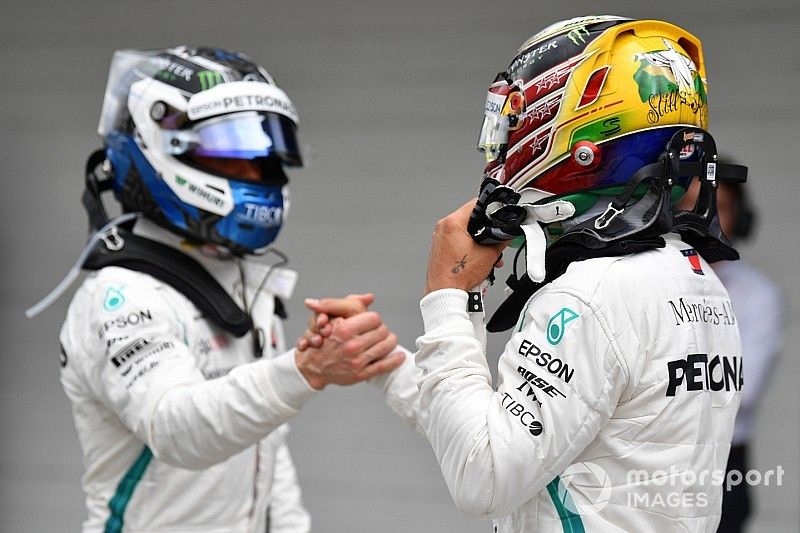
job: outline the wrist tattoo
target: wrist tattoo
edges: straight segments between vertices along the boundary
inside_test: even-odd
[[[463,255],[465,256],[460,260],[455,262],[455,266],[451,270],[452,273],[457,274],[461,272],[466,266],[467,260],[467,255]]]

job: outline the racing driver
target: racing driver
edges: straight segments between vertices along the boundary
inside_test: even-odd
[[[316,391],[331,383],[345,385],[372,378],[389,394],[389,403],[403,409],[403,398],[393,396],[394,378],[385,374],[401,365],[405,355],[395,350],[396,339],[376,313],[362,313],[337,322],[325,346],[286,351],[281,323],[285,315],[282,302],[292,291],[297,274],[285,268],[286,256],[271,248],[289,208],[285,167],[302,164],[295,135],[297,117],[293,104],[265,70],[242,54],[219,49],[181,47],[156,51],[118,50],[112,63],[99,128],[104,147],[88,159],[84,200],[94,234],[77,265],[92,272],[74,296],[61,332],[61,380],[72,406],[85,464],[83,483],[88,511],[83,532],[304,532],[310,528],[285,440],[287,422]],[[112,190],[124,214],[110,221],[100,196]],[[363,309],[371,303],[371,295],[352,297]],[[401,372],[417,372],[409,357]]]
[[[708,132],[705,69],[699,40],[681,28],[659,21],[598,16],[577,18],[554,24],[530,38],[489,88],[479,146],[488,159],[480,195],[437,223],[430,252],[424,298],[420,301],[425,333],[417,339],[420,395],[419,422],[431,444],[456,506],[468,515],[493,518],[496,532],[714,531],[720,515],[721,488],[742,382],[741,348],[736,320],[726,291],[707,262],[739,257],[721,232],[715,210],[716,180],[745,180],[746,168],[716,163],[716,145]],[[521,245],[509,285],[513,292],[484,327],[482,290],[508,240]],[[498,363],[496,387],[487,365],[485,340],[487,331],[513,330]],[[682,195],[692,176],[702,176],[701,196],[692,210],[673,210],[672,201]],[[327,301],[310,307],[328,317],[336,314]],[[309,331],[300,345],[318,344],[324,337]],[[524,264],[522,276],[515,273],[518,261]]]

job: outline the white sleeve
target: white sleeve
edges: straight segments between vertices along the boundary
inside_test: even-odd
[[[404,346],[398,345],[398,350],[402,350],[406,357],[401,367],[388,374],[384,374],[370,379],[369,382],[382,390],[385,394],[387,403],[394,413],[423,436],[425,423],[422,417],[424,413],[420,413],[420,404],[419,383],[422,373],[421,369],[415,365],[414,355]],[[477,291],[468,293],[469,303],[471,310],[469,316],[473,329],[483,351],[485,351],[486,343],[486,332],[484,325],[485,318],[481,293],[485,285],[481,284]]]
[[[402,346],[398,346],[398,350],[404,351],[405,359],[402,365],[390,373],[371,378],[369,382],[383,391],[386,397],[386,401],[391,410],[405,422],[419,433],[423,434],[422,426],[420,418],[420,399],[418,383],[421,376],[421,371],[414,362],[414,354]]]
[[[498,517],[507,515],[546,487],[585,449],[611,415],[627,381],[627,372],[620,350],[604,316],[587,300],[566,292],[542,291],[532,298],[499,361],[497,391],[493,389],[484,350],[467,313],[467,292],[446,288],[428,295],[420,302],[426,333],[417,340],[417,365],[422,369],[420,411],[425,414],[425,433],[430,441],[453,499],[460,510],[473,516]]]
[[[296,368],[293,350],[271,360],[263,360],[235,367],[226,377],[206,381],[186,343],[188,325],[193,322],[195,311],[165,297],[155,284],[131,284],[131,278],[123,278],[126,284],[124,303],[115,302],[113,312],[104,301],[105,285],[100,283],[90,296],[87,316],[69,317],[79,323],[89,360],[88,378],[100,400],[116,414],[129,430],[144,442],[158,459],[174,466],[190,469],[203,469],[222,461],[252,445],[293,416],[314,393]]]
[[[269,510],[269,533],[305,533],[311,530],[311,517],[303,505],[295,468],[286,444],[282,444],[276,451],[275,462]]]

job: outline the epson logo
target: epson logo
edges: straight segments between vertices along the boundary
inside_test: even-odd
[[[502,104],[496,101],[493,101],[487,100],[485,110],[488,112],[498,114],[501,112],[502,108]]]
[[[572,378],[574,374],[574,370],[567,363],[547,352],[542,351],[537,345],[526,339],[521,342],[518,352],[522,356],[533,360],[536,364],[545,369],[550,373],[562,379],[568,383]]]

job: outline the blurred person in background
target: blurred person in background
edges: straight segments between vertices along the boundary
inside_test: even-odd
[[[393,379],[404,372],[417,373],[412,360],[396,349],[397,341],[376,312],[361,312],[326,329],[330,341],[323,347],[286,350],[281,320],[287,317],[281,300],[291,296],[297,274],[286,268],[286,256],[271,247],[284,221],[289,206],[286,167],[302,165],[296,137],[297,114],[291,102],[265,69],[240,53],[213,48],[178,47],[162,51],[119,50],[112,61],[99,129],[104,146],[88,159],[84,200],[94,234],[68,280],[76,276],[78,267],[92,271],[75,294],[61,332],[61,380],[72,407],[86,468],[82,479],[88,513],[83,532],[305,532],[311,527],[285,440],[287,421],[319,390],[330,384],[346,385],[369,379],[387,392],[389,403],[413,422],[415,381]],[[110,221],[100,195],[111,190],[124,213]],[[372,295],[351,297],[366,311]]]
[[[751,467],[748,457],[749,444],[754,431],[757,407],[768,390],[768,383],[782,347],[787,320],[787,309],[781,290],[765,273],[745,260],[715,262],[711,266],[729,293],[738,323],[742,343],[743,365],[745,379],[739,411],[736,418],[727,470],[740,472],[743,477]],[[748,187],[741,183],[719,183],[716,198],[718,215],[722,230],[734,243],[750,239],[754,234],[757,217],[749,197]],[[722,533],[736,533],[742,531],[753,508],[750,485],[744,480],[723,493],[722,516],[718,531]],[[693,182],[686,195],[678,204],[680,208],[688,208],[696,202],[700,187],[698,182]],[[734,162],[730,157],[721,160]]]

